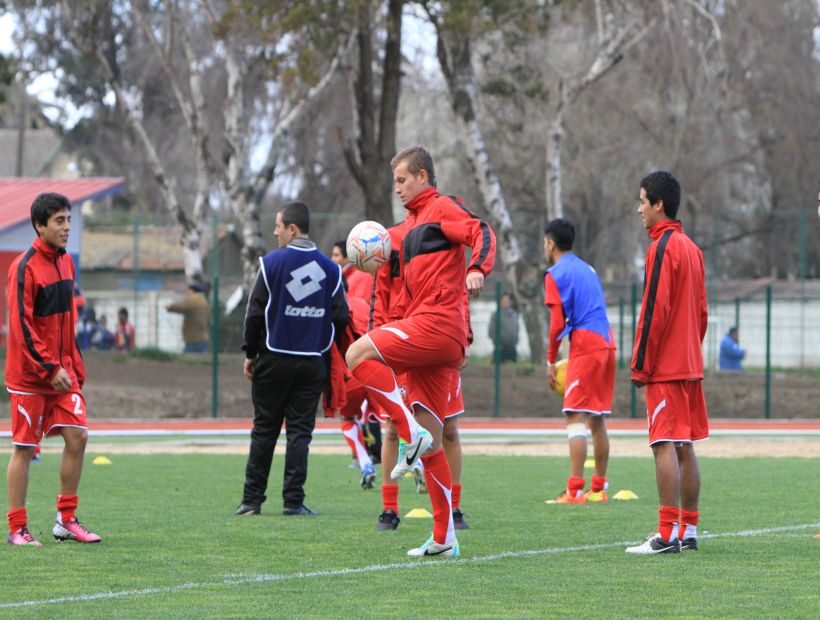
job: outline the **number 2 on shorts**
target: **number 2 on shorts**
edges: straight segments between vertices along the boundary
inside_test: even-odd
[[[70,396],[75,405],[73,414],[77,415],[83,415],[82,404],[82,399],[80,395],[75,393]]]

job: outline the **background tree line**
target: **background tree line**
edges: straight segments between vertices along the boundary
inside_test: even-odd
[[[167,213],[180,228],[189,280],[203,279],[200,237],[212,214],[240,230],[248,280],[266,248],[275,205],[298,196],[333,219],[317,221],[316,239],[325,247],[364,217],[391,224],[403,214],[393,197],[389,160],[400,147],[421,142],[435,154],[442,192],[459,194],[494,226],[499,239],[499,271],[524,313],[534,354],[539,355],[543,320],[541,228],[546,220],[562,215],[577,224],[577,250],[608,281],[640,280],[646,239],[635,213],[638,179],[654,168],[672,169],[685,187],[680,216],[688,233],[705,249],[712,277],[819,276],[820,238],[813,208],[820,182],[820,68],[818,4],[813,0],[754,1],[728,0],[461,0],[457,1],[361,0],[246,1],[188,0],[12,0],[3,7],[17,17],[16,52],[4,59],[6,83],[48,71],[57,75],[59,98],[86,112],[79,122],[63,114],[54,124],[93,175],[123,175],[129,180],[121,208]],[[796,243],[803,234],[805,259],[799,264]],[[16,116],[3,114],[2,121],[8,127]]]

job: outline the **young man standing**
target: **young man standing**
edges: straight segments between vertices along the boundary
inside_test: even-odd
[[[555,365],[561,340],[566,336],[570,337],[571,345],[565,382],[563,409],[566,418],[570,455],[570,472],[566,489],[553,502],[561,504],[576,504],[608,501],[606,473],[609,453],[609,443],[604,417],[610,415],[613,401],[616,364],[614,339],[606,312],[605,296],[598,276],[594,269],[571,252],[575,237],[574,225],[563,219],[555,219],[546,224],[544,231],[544,251],[550,267],[545,275],[545,302],[551,315],[548,353],[547,380],[551,388],[555,390],[556,380]],[[587,454],[587,424],[591,430],[594,448],[595,470],[589,491],[584,493],[583,469]]]
[[[452,375],[443,428],[443,446],[451,472],[452,488],[451,502],[454,530],[470,528],[460,507],[461,490],[462,456],[458,419],[464,411],[464,406],[460,370],[467,364],[467,355]],[[404,222],[388,229],[393,247],[390,260],[377,271],[377,308],[387,308],[387,313],[377,312],[375,325],[379,327],[384,324],[404,318],[404,285],[401,276],[400,252],[405,232]],[[388,417],[386,421],[387,430],[382,446],[383,479],[382,488],[383,510],[378,519],[376,530],[394,530],[399,526],[398,505],[399,486],[388,474],[387,466],[394,467],[398,459],[399,438],[395,427]],[[417,493],[428,493],[421,460],[412,471],[415,479]],[[469,321],[469,301],[465,288],[465,319],[468,331],[468,342],[472,342],[472,332]],[[407,393],[406,373],[397,377],[398,386]]]
[[[467,341],[464,302],[464,287],[473,296],[479,295],[494,263],[496,239],[489,226],[464,206],[458,198],[443,196],[437,191],[432,157],[423,147],[412,147],[397,154],[391,162],[396,191],[408,212],[405,222],[405,234],[400,253],[400,265],[406,293],[405,318],[381,326],[360,339],[347,350],[347,363],[372,399],[385,409],[396,428],[400,439],[398,462],[391,475],[398,480],[421,457],[433,508],[434,525],[433,536],[421,546],[407,552],[412,556],[438,555],[456,557],[459,553],[452,516],[452,480],[442,441],[445,416],[453,372],[463,360]],[[415,415],[405,406],[393,372],[407,372],[408,398]],[[467,267],[465,245],[472,248],[471,262]]]
[[[82,389],[85,378],[85,369],[76,344],[74,328],[77,318],[73,303],[74,263],[66,251],[71,225],[71,204],[65,196],[52,192],[38,195],[31,207],[31,220],[37,236],[31,248],[16,258],[10,267],[8,277],[9,330],[5,380],[11,403],[13,452],[7,470],[10,544],[42,546],[27,529],[26,499],[29,468],[33,455],[44,435],[61,434],[65,443],[60,469],[60,493],[57,497],[57,516],[53,531],[54,538],[59,541],[72,540],[84,543],[100,542],[101,538],[87,530],[77,519],[78,491],[87,439],[86,407]]]
[[[242,501],[233,514],[240,515],[259,515],[264,501],[273,455],[283,423],[287,424],[287,445],[282,492],[285,516],[313,516],[314,512],[304,505],[304,486],[307,476],[309,447],[315,425],[316,409],[327,379],[326,363],[323,356],[329,351],[336,335],[341,334],[347,324],[349,313],[342,280],[341,268],[321,253],[308,237],[310,220],[308,208],[303,202],[288,202],[276,215],[275,235],[280,249],[269,253],[260,259],[260,269],[252,288],[247,306],[244,331],[246,359],[244,363],[244,376],[251,381],[254,419]]]
[[[678,181],[669,172],[659,171],[648,175],[641,181],[638,211],[651,240],[645,260],[645,286],[631,364],[633,384],[640,388],[645,387],[649,430],[649,442],[654,454],[660,503],[658,531],[641,545],[627,548],[626,553],[641,554],[675,553],[698,549],[697,534],[700,472],[692,442],[708,439],[709,433],[706,406],[702,388],[703,370],[702,345],[707,326],[707,306],[703,257],[701,251],[683,232],[681,223],[676,219],[681,191]]]

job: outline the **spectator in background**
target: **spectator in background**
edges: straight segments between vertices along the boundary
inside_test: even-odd
[[[84,311],[79,315],[77,323],[75,325],[75,332],[78,345],[81,350],[87,350],[91,348],[96,337],[97,325],[96,313],[93,307],[85,307]]]
[[[341,265],[343,276],[347,286],[347,291],[348,297],[358,297],[370,304],[374,285],[374,276],[358,269],[350,261],[347,255],[346,244],[346,240],[340,240],[335,242],[331,256],[331,260],[335,263]]]
[[[107,327],[107,316],[103,314],[100,316],[94,336],[91,342],[92,346],[100,350],[109,350],[115,347],[115,339],[114,335]]]
[[[741,363],[746,354],[746,350],[742,349],[739,345],[738,340],[738,328],[733,326],[729,330],[722,340],[720,345],[719,360],[719,366],[721,371],[735,371],[742,372],[743,370]]]
[[[135,343],[135,332],[133,324],[128,321],[129,315],[126,308],[122,307],[118,310],[118,323],[115,329],[114,335],[115,339],[115,349],[120,352],[133,352]]]
[[[73,303],[76,315],[77,314],[81,320],[84,315],[86,303],[83,293],[80,287],[75,283],[73,286]]]
[[[167,305],[166,310],[173,313],[183,314],[182,334],[184,343],[183,353],[203,353],[208,351],[208,339],[210,327],[211,311],[203,292],[203,286],[198,283],[191,283],[189,287],[189,292],[183,299]]]
[[[519,337],[519,316],[512,304],[512,297],[508,294],[502,294],[501,299],[500,358],[495,355],[493,359],[499,359],[502,363],[506,361],[517,362],[517,345]],[[496,325],[496,314],[494,311],[490,320],[488,334],[497,350],[500,344],[495,342],[497,326]]]

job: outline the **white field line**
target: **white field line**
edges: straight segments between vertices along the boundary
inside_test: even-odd
[[[638,544],[644,541],[620,541],[620,542],[573,546],[535,550],[508,551],[490,555],[452,560],[437,560],[433,559],[412,561],[331,570],[291,573],[255,574],[229,574],[222,581],[202,582],[189,582],[176,585],[126,590],[101,592],[78,595],[0,603],[0,609],[9,609],[109,600],[137,596],[146,596],[172,593],[196,589],[217,588],[302,579],[343,576],[394,570],[405,570],[428,567],[460,566],[491,561],[616,548]],[[820,528],[820,522],[806,524],[701,535],[701,539],[736,537],[751,537],[816,528]]]
[[[145,428],[139,429],[105,430],[89,430],[89,437],[151,437],[174,436],[235,436],[248,437],[251,430],[242,428],[230,429],[186,429],[174,430]],[[566,429],[462,429],[459,434],[464,438],[475,436],[548,437],[566,437]],[[756,436],[760,437],[773,436],[795,437],[820,436],[820,429],[716,429],[709,432],[713,436]],[[608,434],[612,436],[635,437],[647,437],[647,430],[608,429]],[[340,429],[314,429],[313,436],[341,436]],[[0,431],[0,438],[11,438],[11,431]]]

